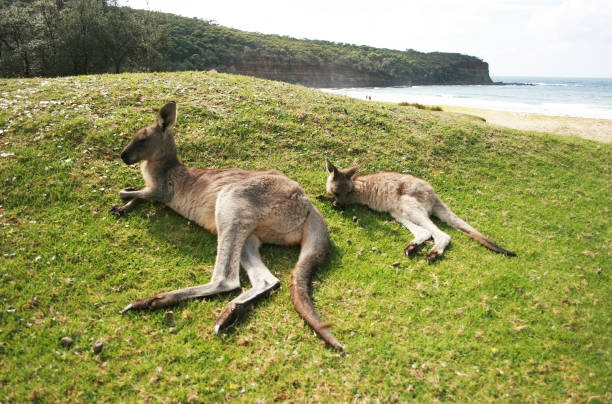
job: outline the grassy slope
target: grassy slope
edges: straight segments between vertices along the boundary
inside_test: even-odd
[[[0,400],[38,398],[50,401],[174,399],[216,401],[226,398],[301,401],[399,400],[520,401],[611,401],[610,198],[612,147],[595,142],[498,129],[449,115],[326,95],[300,87],[237,76],[190,72],[0,81],[0,226]],[[284,286],[259,304],[222,337],[213,336],[213,323],[233,294],[185,303],[173,308],[174,322],[164,322],[164,310],[119,316],[119,309],[135,298],[209,280],[215,255],[215,237],[164,207],[148,202],[121,220],[107,214],[109,207],[119,202],[118,189],[142,184],[138,169],[120,164],[117,155],[136,129],[152,120],[151,108],[173,99],[179,102],[179,120],[176,130],[180,155],[187,164],[212,167],[277,168],[300,183],[312,197],[324,192],[324,156],[343,166],[364,160],[364,171],[387,170],[406,171],[429,180],[452,209],[499,244],[518,253],[516,260],[492,253],[464,235],[441,224],[454,239],[443,260],[428,266],[424,261],[426,249],[412,260],[402,255],[410,234],[388,216],[357,207],[340,213],[312,198],[329,222],[333,246],[332,258],[316,276],[313,296],[321,317],[334,323],[334,332],[348,348],[345,357],[325,347],[294,311],[288,297],[288,279],[299,250],[295,248],[264,246],[263,257]],[[102,354],[93,354],[91,347],[99,338],[105,342]],[[62,335],[75,339],[70,349],[59,344]]]

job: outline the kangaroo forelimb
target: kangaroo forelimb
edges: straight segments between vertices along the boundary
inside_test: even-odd
[[[317,195],[316,199],[327,202],[331,202],[332,204],[332,208],[338,210],[343,210],[345,207],[345,205],[339,203],[335,197],[327,195]]]
[[[133,199],[128,200],[128,202],[123,205],[115,205],[110,209],[110,213],[119,216],[123,215],[133,210],[136,205],[140,203],[144,199],[135,198]]]

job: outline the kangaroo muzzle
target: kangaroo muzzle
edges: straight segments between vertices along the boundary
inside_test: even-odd
[[[132,161],[129,156],[129,144],[128,147],[127,147],[122,151],[120,156],[122,160],[125,164],[130,165],[134,163],[136,161]]]

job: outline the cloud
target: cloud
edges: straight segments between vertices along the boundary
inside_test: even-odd
[[[529,31],[534,35],[540,35],[550,40],[556,40],[566,42],[573,42],[610,41],[612,37],[612,4],[607,0],[567,0],[555,6],[541,9],[534,13],[528,26]]]

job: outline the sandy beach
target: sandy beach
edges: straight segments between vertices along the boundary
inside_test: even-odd
[[[443,111],[467,114],[477,116],[485,119],[488,124],[502,126],[514,129],[543,132],[564,135],[572,135],[607,143],[612,143],[612,120],[557,116],[551,116],[527,113],[513,112],[491,110],[463,107],[450,106],[443,106]]]

